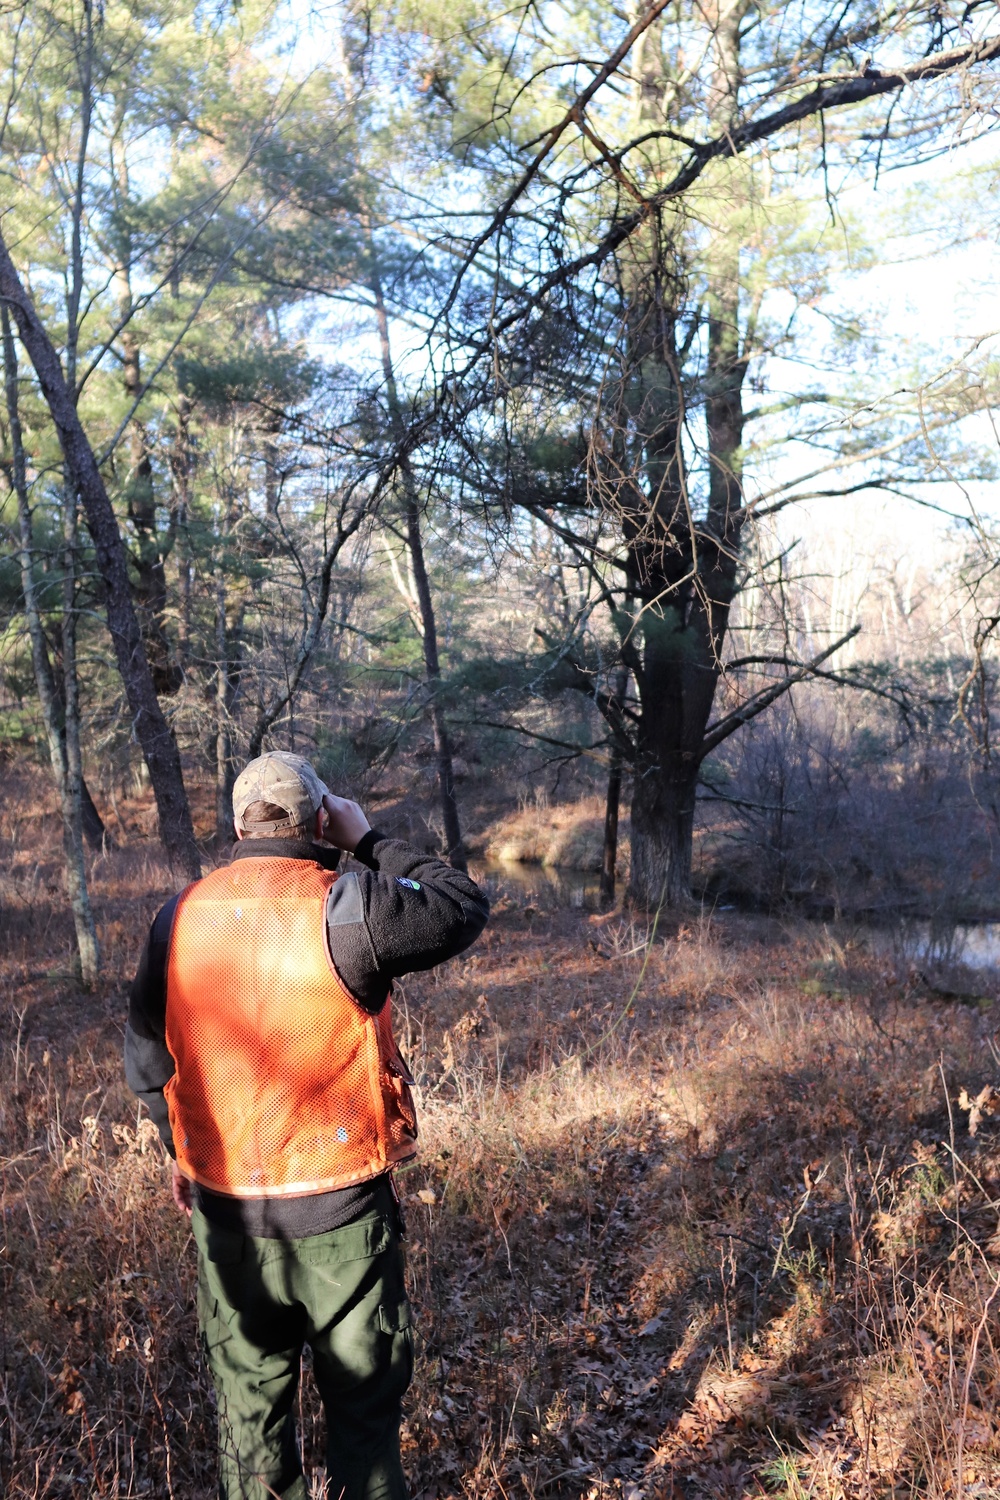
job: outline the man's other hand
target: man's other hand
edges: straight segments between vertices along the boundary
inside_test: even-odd
[[[180,1170],[176,1162],[171,1161],[171,1190],[173,1199],[178,1209],[190,1217],[192,1212],[193,1201],[191,1181]]]
[[[323,799],[323,808],[325,815],[322,837],[341,850],[353,852],[364,835],[371,827],[364,812],[356,802],[327,793]]]

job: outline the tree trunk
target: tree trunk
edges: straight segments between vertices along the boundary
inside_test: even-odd
[[[192,879],[200,876],[200,864],[177,746],[157,699],[132,599],[123,543],[113,508],[56,353],[19,278],[0,233],[0,294],[12,311],[58,433],[70,481],[83,505],[106,592],[107,621],[137,736],[148,767],[158,810],[161,836],[172,866]]]
[[[678,783],[666,774],[649,774],[644,777],[637,776],[632,800],[631,819],[631,857],[628,896],[632,903],[646,910],[657,911],[663,908],[681,908],[690,903],[693,826],[697,777]]]
[[[169,458],[174,490],[171,523],[175,538],[174,550],[177,566],[180,601],[177,630],[177,665],[182,678],[187,669],[190,654],[192,581],[193,573],[190,533],[191,488],[194,465],[194,453],[190,430],[191,403],[182,391],[177,399],[177,429]]]
[[[433,734],[446,847],[445,856],[458,870],[468,870],[462,838],[453,771],[453,753],[445,715],[436,694],[441,682],[441,673],[438,654],[436,624],[431,591],[422,545],[419,509],[411,474],[407,503],[406,534],[420,619],[426,679],[430,690],[429,711]]]
[[[226,590],[225,579],[220,567],[216,588],[216,644],[217,666],[216,689],[216,840],[221,845],[231,844],[235,838],[232,800],[235,772],[233,757],[231,704],[232,690],[230,671],[226,608]]]
[[[623,757],[621,743],[616,737],[612,742],[606,801],[601,874],[599,892],[599,906],[605,910],[613,905],[615,897],[619,815]],[[617,672],[614,690],[614,698],[618,705],[622,705],[626,696],[629,676],[627,668]]]
[[[648,262],[635,265],[637,285],[630,322],[628,407],[639,447],[637,482],[622,495],[623,528],[627,540],[626,593],[641,621],[641,656],[633,632],[623,650],[634,676],[640,709],[633,756],[632,853],[626,900],[643,909],[688,902],[697,753],[705,720],[691,715],[691,697],[702,667],[690,626],[696,578],[687,517],[688,480],[682,436],[685,417],[676,326],[678,280],[669,261],[672,246],[658,243],[652,227]]]
[[[135,550],[133,556],[136,580],[134,591],[137,613],[155,690],[159,694],[174,694],[181,685],[182,675],[173,659],[165,621],[167,598],[166,574],[156,522],[156,504],[147,437],[143,423],[135,417],[130,426],[130,475],[126,493],[128,512],[135,534]],[[131,329],[123,329],[123,375],[126,398],[131,406],[141,390],[140,354],[139,348]],[[127,316],[131,303],[131,288],[126,276],[124,283],[122,317]]]
[[[85,785],[79,770],[77,718],[71,743],[76,747],[75,783],[68,769],[68,748],[71,738],[66,732],[38,605],[33,566],[33,537],[18,402],[16,351],[7,308],[0,309],[7,414],[12,454],[12,478],[18,510],[20,574],[35,678],[61,814],[68,893],[73,917],[82,984],[89,989],[96,984],[99,972],[99,951],[96,929],[89,897],[83,845],[83,814]],[[75,605],[72,573],[65,586],[75,630]],[[70,662],[64,666],[68,681],[75,683],[75,652],[71,652]],[[64,650],[66,621],[64,615]]]
[[[709,249],[708,320],[708,363],[706,387],[706,416],[709,462],[709,532],[720,540],[713,557],[713,591],[719,614],[711,629],[712,641],[721,645],[736,584],[737,559],[743,523],[743,414],[742,391],[747,369],[740,328],[740,244],[726,226],[716,230],[715,243]],[[724,10],[719,5],[715,36],[716,61],[711,92],[713,122],[721,135],[736,128],[740,65],[740,27],[748,5],[745,0]]]
[[[739,326],[740,294],[739,243],[727,224],[718,228],[709,251],[707,370],[704,389],[709,463],[708,515],[695,529],[690,522],[681,430],[684,420],[676,323],[684,286],[683,266],[672,267],[669,257],[677,253],[668,236],[651,227],[648,263],[643,263],[641,242],[636,251],[637,290],[630,355],[633,373],[630,407],[642,443],[645,502],[638,496],[626,514],[628,594],[642,601],[643,645],[641,660],[631,661],[642,710],[636,733],[629,900],[650,909],[689,901],[696,788],[718,681],[731,604],[735,591],[744,512],[742,492],[742,387],[746,371]],[[716,6],[711,111],[719,133],[734,127],[738,99],[740,31],[748,0]],[[641,116],[648,126],[664,92],[652,75],[654,31],[647,33]]]
[[[132,560],[136,577],[134,594],[137,612],[155,689],[160,694],[176,693],[183,680],[170,646],[165,623],[167,591],[163,552],[157,527],[153,472],[146,429],[136,410],[129,428],[130,467],[125,495],[128,513],[136,537]],[[129,408],[135,408],[142,388],[139,345],[132,325],[134,309],[131,282],[133,247],[129,208],[131,198],[127,154],[121,140],[113,156],[119,196],[119,267],[115,274],[123,358],[122,372],[125,395]],[[117,124],[120,132],[123,121],[119,115]]]
[[[108,831],[99,811],[94,802],[86,781],[82,779],[81,786],[83,833],[92,848],[105,852],[116,849],[116,842]]]
[[[83,845],[83,786],[79,684],[77,665],[77,614],[76,591],[78,568],[78,537],[77,494],[72,484],[63,483],[63,590],[61,644],[63,683],[65,750],[64,836],[67,844],[67,884],[76,927],[82,980],[87,989],[96,985],[99,967],[98,946],[86,881]]]
[[[26,469],[18,405],[16,350],[6,309],[0,309],[7,408],[12,450],[12,485],[18,506],[20,568],[34,673],[53,771],[58,787],[66,765],[65,704],[51,662],[35,585],[33,567],[34,541],[26,479]],[[92,848],[102,851],[114,850],[116,846],[94,802],[85,778],[81,778],[82,823],[84,836]],[[56,759],[52,760],[52,733],[58,740]]]
[[[609,909],[615,901],[619,813],[622,776],[622,760],[620,751],[613,749],[608,779],[602,855],[602,864],[599,891],[599,906],[603,909]]]
[[[404,452],[400,464],[405,506],[405,537],[410,559],[415,599],[405,594],[412,611],[416,606],[416,622],[422,642],[426,683],[428,687],[428,710],[432,727],[447,858],[455,868],[466,871],[467,866],[455,789],[453,753],[446,717],[438,696],[442,680],[432,593],[422,543],[419,502],[415,477],[408,457]],[[375,305],[387,399],[395,440],[401,444],[405,436],[405,425],[394,376],[388,321],[371,227],[366,223],[370,261],[370,283]]]

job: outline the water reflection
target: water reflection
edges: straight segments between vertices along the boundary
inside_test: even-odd
[[[986,969],[1000,966],[1000,923],[946,923],[923,921],[906,921],[891,933],[879,934],[881,946],[903,959],[948,964],[963,964],[973,969]]]
[[[977,970],[1000,968],[1000,922],[960,923],[908,919],[892,927],[871,927],[866,934],[869,942],[876,949],[906,963],[963,964]],[[524,905],[535,905],[547,910],[557,906],[596,911],[599,901],[599,873],[566,868],[553,868],[513,861],[475,860],[472,874],[494,895],[503,891]],[[711,911],[721,913],[732,909],[729,905],[714,905]]]

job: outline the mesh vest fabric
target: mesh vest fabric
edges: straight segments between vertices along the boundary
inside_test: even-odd
[[[268,857],[242,859],[192,884],[179,896],[167,963],[166,1041],[176,1066],[165,1092],[180,1170],[211,1191],[237,1197],[277,1197],[327,1192],[366,1180],[415,1155],[416,1123],[408,1073],[392,1037],[390,1002],[374,1017],[356,1002],[338,978],[327,949],[326,900],[336,876],[309,861]]]

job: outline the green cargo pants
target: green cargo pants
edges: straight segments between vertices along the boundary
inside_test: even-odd
[[[219,1494],[222,1500],[307,1500],[294,1424],[293,1410],[304,1344],[312,1347],[314,1372],[327,1417],[327,1500],[407,1500],[399,1448],[400,1404],[412,1374],[412,1341],[395,1205],[387,1186],[377,1211],[334,1231],[296,1240],[259,1239],[213,1226],[196,1208],[191,1218],[199,1253],[199,1322],[203,1344],[217,1392],[219,1425]]]

